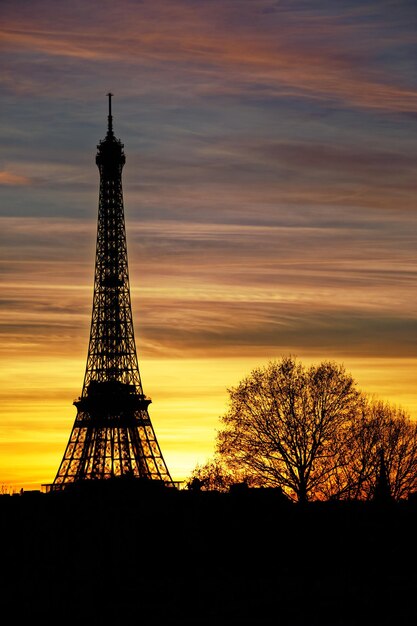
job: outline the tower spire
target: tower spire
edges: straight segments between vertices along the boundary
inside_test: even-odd
[[[123,144],[113,136],[111,105],[112,94],[109,93],[108,133],[97,147],[96,163],[100,174],[100,187],[92,316],[86,368],[81,395],[74,403],[77,413],[71,434],[51,490],[56,491],[87,480],[103,480],[117,477],[142,478],[159,481],[172,486],[173,482],[162,455],[148,412],[151,401],[144,393],[139,371],[131,306],[122,185],[122,170],[125,163]]]
[[[109,109],[108,118],[108,135],[113,135],[113,129],[112,110],[112,104],[111,99],[113,96],[113,94],[109,92],[107,95],[108,97],[108,105]]]

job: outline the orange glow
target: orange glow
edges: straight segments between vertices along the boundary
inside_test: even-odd
[[[80,393],[85,364],[81,359],[57,358],[49,355],[30,359],[10,358],[3,364],[1,376],[0,413],[1,432],[0,447],[0,469],[1,483],[10,485],[17,489],[39,489],[41,484],[53,481],[76,415],[72,402]],[[267,357],[188,359],[142,359],[142,376],[145,392],[151,396],[150,415],[164,456],[174,480],[185,480],[198,463],[203,463],[213,454],[215,437],[219,424],[218,417],[226,411],[228,398],[227,387],[234,386],[256,366],[266,364]],[[417,359],[353,359],[343,361],[346,367],[355,377],[361,388],[383,399],[405,407],[417,420],[417,400],[414,392]],[[300,357],[306,364],[319,361],[321,356]],[[25,387],[18,387],[23,379]]]
[[[24,176],[7,171],[0,171],[0,185],[11,186],[25,186],[30,184],[31,180]]]

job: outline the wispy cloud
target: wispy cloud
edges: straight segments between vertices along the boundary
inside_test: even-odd
[[[390,258],[384,258],[378,250],[384,236],[388,242],[392,235],[375,229],[375,222],[367,229],[324,224],[320,227],[290,226],[256,226],[231,224],[162,222],[131,222],[129,229],[132,295],[141,348],[145,355],[178,355],[183,351],[196,357],[260,354],[267,348],[304,350],[337,354],[414,356],[415,346],[409,339],[415,332],[414,299],[410,298],[417,276],[413,261],[393,244]],[[92,268],[95,228],[92,222],[6,218],[3,223],[10,252],[4,263],[3,302],[0,324],[4,338],[2,348],[4,354],[19,351],[34,354],[46,343],[55,352],[70,355],[76,347],[83,354],[88,333],[92,292]],[[368,257],[371,249],[375,250],[373,258]],[[13,251],[20,250],[18,260]],[[30,243],[25,252],[24,242]]]
[[[165,88],[185,79],[188,90],[199,96],[220,95],[239,95],[256,90],[256,95],[320,98],[361,107],[391,111],[416,111],[417,89],[407,85],[395,75],[388,76],[375,61],[380,44],[366,21],[355,23],[349,10],[333,15],[305,8],[294,13],[293,9],[264,12],[258,6],[245,2],[237,12],[235,3],[225,2],[201,3],[193,7],[186,1],[176,2],[134,3],[126,1],[118,4],[117,16],[107,3],[89,3],[90,19],[85,21],[85,11],[77,2],[75,9],[44,10],[34,14],[7,12],[2,36],[7,49],[97,64],[101,64],[100,72],[104,72],[106,63],[117,63],[119,73],[133,75],[136,69],[148,76],[147,71],[154,66],[160,77],[171,76]],[[149,91],[158,81],[157,73],[146,83]],[[388,35],[383,41],[384,46],[394,46]],[[137,92],[140,83],[133,79],[132,87]],[[111,33],[107,27],[113,18],[114,25]],[[9,85],[13,89],[11,73]],[[352,48],[351,40],[358,44]],[[388,18],[384,29],[389,28]]]
[[[21,175],[8,171],[0,171],[0,185],[11,186],[26,186],[31,184],[31,179],[25,176]]]

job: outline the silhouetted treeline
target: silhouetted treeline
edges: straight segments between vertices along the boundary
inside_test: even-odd
[[[302,502],[313,500],[370,500],[380,494],[382,484],[386,495],[396,500],[404,499],[417,490],[417,427],[404,410],[361,393],[351,375],[346,372],[343,366],[332,362],[324,362],[307,368],[290,356],[253,370],[237,387],[229,389],[229,407],[227,413],[221,417],[214,457],[202,466],[197,466],[189,480],[190,485],[198,482],[203,490],[227,491],[232,483],[243,482],[253,486],[278,487],[292,499]]]
[[[415,595],[417,585],[415,528],[417,523],[417,503],[412,500],[380,504],[373,502],[313,502],[302,505],[291,503],[276,490],[237,488],[228,493],[168,489],[114,488],[99,485],[72,492],[0,497],[2,548],[2,609],[5,616],[12,607],[12,619],[3,623],[78,624],[138,624],[183,625],[278,624],[282,626],[348,626],[415,625],[417,618]]]

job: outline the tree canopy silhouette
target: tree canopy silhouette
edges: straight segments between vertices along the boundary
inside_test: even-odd
[[[230,401],[228,412],[221,418],[223,429],[218,432],[217,451],[230,467],[241,471],[244,467],[248,473],[264,484],[282,487],[286,493],[301,502],[316,496],[332,471],[340,463],[338,445],[356,415],[359,396],[353,379],[342,366],[331,362],[325,362],[306,368],[293,358],[287,357],[278,362],[273,360],[264,367],[255,369],[237,387],[229,389]]]

